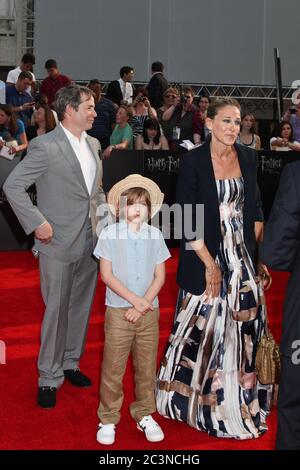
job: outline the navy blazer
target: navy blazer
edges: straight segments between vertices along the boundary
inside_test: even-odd
[[[289,164],[285,166],[282,172],[277,192],[265,230],[264,237],[260,252],[262,261],[274,270],[287,271],[291,272],[286,293],[281,341],[281,350],[284,355],[291,356],[298,346],[293,343],[298,341],[300,337],[300,288],[299,284],[300,274],[300,160]]]
[[[193,150],[186,154],[182,158],[177,186],[177,201],[181,206],[184,214],[184,204],[191,204],[194,209],[197,204],[204,204],[204,241],[211,255],[215,259],[222,239],[218,197],[210,150],[210,143],[205,143],[204,145]],[[257,183],[257,160],[255,151],[244,146],[235,144],[241,171],[244,181],[244,190],[245,198],[243,212],[243,227],[245,243],[255,266],[256,244],[254,226],[255,221],[263,221],[263,216],[260,195]],[[187,239],[182,236],[177,276],[177,282],[181,288],[195,295],[199,295],[204,292],[206,286],[205,275],[205,266],[194,251],[186,248]],[[193,220],[193,230],[195,231],[195,220]]]

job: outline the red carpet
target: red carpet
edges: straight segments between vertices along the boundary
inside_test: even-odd
[[[36,406],[37,376],[36,362],[39,346],[39,332],[44,308],[39,289],[39,279],[37,263],[29,252],[0,252],[0,271],[1,281],[0,310],[1,314],[0,339],[6,343],[6,365],[0,365],[0,449],[106,449],[95,442],[95,437],[98,421],[96,412],[98,404],[99,371],[103,345],[104,289],[103,284],[99,281],[91,318],[86,349],[81,365],[82,371],[93,379],[93,386],[87,389],[77,389],[68,383],[64,384],[58,393],[56,409],[44,410]],[[245,450],[274,448],[276,428],[276,409],[273,410],[268,420],[269,431],[259,439],[247,441],[214,438],[192,429],[185,424],[165,419],[158,415],[156,417],[165,432],[165,440],[157,444],[148,443],[129,415],[128,406],[133,397],[132,367],[130,363],[125,379],[124,387],[125,397],[121,421],[117,429],[116,444],[107,448],[112,449],[201,450],[224,449]],[[162,354],[171,326],[177,292],[175,277],[177,258],[177,251],[173,249],[173,257],[167,264],[167,281],[160,295],[161,315],[161,325],[159,359]],[[280,335],[283,297],[287,279],[285,274],[273,273],[273,285],[267,297],[272,331],[278,341]]]

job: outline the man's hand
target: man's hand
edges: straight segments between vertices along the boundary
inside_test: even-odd
[[[47,222],[46,222],[37,227],[37,228],[34,233],[36,239],[37,239],[43,244],[47,244],[51,242],[52,238],[54,233],[53,232],[52,226]]]

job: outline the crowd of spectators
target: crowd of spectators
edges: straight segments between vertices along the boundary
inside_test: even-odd
[[[122,66],[120,70],[120,78],[109,83],[105,95],[99,78],[92,78],[86,85],[94,92],[96,116],[92,129],[87,132],[100,141],[103,158],[109,158],[113,150],[134,149],[178,149],[186,140],[195,145],[201,145],[210,135],[205,123],[207,110],[212,98],[204,94],[196,98],[191,87],[182,87],[170,86],[164,75],[164,65],[157,60],[151,66],[151,78],[147,86],[135,88],[133,84],[134,70],[133,66]],[[22,58],[20,65],[8,73],[6,84],[6,108],[0,108],[0,127],[1,147],[5,142],[13,141],[18,144],[11,147],[11,152],[26,151],[29,140],[53,129],[58,122],[54,104],[55,96],[58,90],[73,83],[71,78],[61,73],[55,59],[46,59],[45,66],[47,75],[38,86],[33,71],[35,56],[27,52]],[[287,110],[279,129],[275,128],[270,140],[270,149],[275,150],[289,150],[300,151],[300,104]],[[254,114],[246,113],[242,116],[241,129],[237,143],[256,149],[262,148],[261,139],[257,132]]]

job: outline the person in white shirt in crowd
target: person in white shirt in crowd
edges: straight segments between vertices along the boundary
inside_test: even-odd
[[[272,137],[270,140],[270,144],[271,150],[282,151],[300,151],[300,143],[294,140],[293,133],[293,129],[292,125],[288,122],[280,122],[279,128],[278,137]]]
[[[35,76],[33,72],[33,66],[35,63],[35,56],[31,53],[25,53],[22,58],[20,66],[16,67],[16,68],[9,71],[7,77],[6,81],[7,85],[15,85],[21,72],[30,72],[32,75],[32,81],[31,85],[27,87],[26,91],[30,94],[33,95],[35,94],[36,86],[36,81]]]
[[[123,66],[120,70],[120,79],[110,82],[107,89],[106,94],[106,98],[109,99],[119,107],[121,103],[129,105],[132,104],[133,96],[133,88],[131,83],[133,79],[134,75],[134,71],[133,67],[129,66]]]
[[[258,150],[261,148],[261,140],[259,136],[254,132],[255,120],[255,116],[251,113],[247,113],[242,116],[241,123],[241,129],[238,137],[236,143]]]

